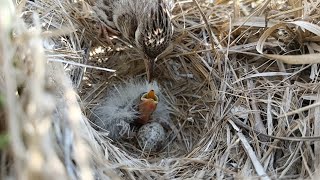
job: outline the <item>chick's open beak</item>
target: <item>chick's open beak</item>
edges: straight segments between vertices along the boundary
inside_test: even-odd
[[[156,60],[149,58],[145,58],[144,61],[146,69],[147,77],[148,82],[151,82],[153,78],[154,68],[154,61]]]
[[[158,101],[158,100],[155,94],[154,90],[150,90],[146,95],[145,93],[145,98],[143,95],[143,98],[150,99],[154,99],[152,100]]]
[[[152,114],[156,109],[158,102],[158,98],[155,93],[154,90],[151,90],[147,93],[143,94],[143,95],[139,104],[139,114],[140,112],[138,123],[143,124],[144,124],[148,123]]]

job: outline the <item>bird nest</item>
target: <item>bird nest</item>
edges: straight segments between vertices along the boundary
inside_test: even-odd
[[[108,139],[107,132],[95,130],[89,118],[94,108],[105,100],[106,93],[111,89],[133,79],[142,79],[146,77],[144,64],[140,54],[133,48],[122,41],[120,37],[112,37],[104,41],[101,31],[92,17],[91,6],[93,2],[88,0],[75,2],[62,0],[43,1],[27,0],[15,1],[5,0],[0,2],[0,56],[1,60],[0,99],[1,134],[0,139],[1,157],[1,178],[38,179],[161,179],[204,179],[241,178],[248,177],[266,179],[284,178],[288,179],[317,177],[320,160],[320,150],[319,66],[319,37],[320,1],[304,1],[298,0],[286,1],[268,0],[226,1],[222,0],[210,1],[175,1],[172,19],[174,30],[172,50],[156,61],[155,78],[170,107],[170,117],[175,129],[170,135],[165,147],[160,152],[146,153],[132,142]]]

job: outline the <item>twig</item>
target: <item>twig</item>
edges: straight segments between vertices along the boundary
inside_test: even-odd
[[[247,154],[250,158],[257,173],[261,178],[263,180],[270,180],[270,178],[266,173],[264,169],[259,161],[256,156],[255,153],[250,145],[244,136],[236,125],[237,124],[231,123],[230,123],[234,129],[238,132],[237,134],[239,138],[242,143],[243,147],[245,150]]]

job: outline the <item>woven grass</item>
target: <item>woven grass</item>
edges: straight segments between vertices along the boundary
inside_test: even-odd
[[[62,0],[40,1],[18,1],[2,0],[0,4],[0,130],[1,166],[0,173],[1,179],[11,178],[18,179],[189,179],[248,179],[278,179],[317,178],[320,159],[320,124],[319,59],[320,21],[319,0],[296,0],[282,1],[278,0],[192,1],[176,0],[172,18],[175,27],[171,51],[166,52],[156,63],[155,74],[158,82],[171,107],[171,119],[176,129],[170,133],[170,140],[162,151],[155,153],[144,153],[134,143],[123,141],[111,141],[104,132],[95,130],[89,118],[93,109],[103,100],[105,95],[112,87],[131,79],[142,79],[146,77],[144,64],[140,54],[121,40],[120,36],[105,40],[91,9],[93,1],[80,1],[76,2]]]

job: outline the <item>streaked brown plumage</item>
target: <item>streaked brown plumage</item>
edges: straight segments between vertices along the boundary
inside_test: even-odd
[[[124,39],[133,46],[137,48],[144,56],[145,65],[146,65],[148,79],[151,81],[152,77],[155,59],[168,47],[171,41],[173,30],[173,26],[171,22],[171,15],[169,5],[171,1],[165,0],[97,0],[94,9],[99,19],[109,28],[115,29],[119,31]]]

